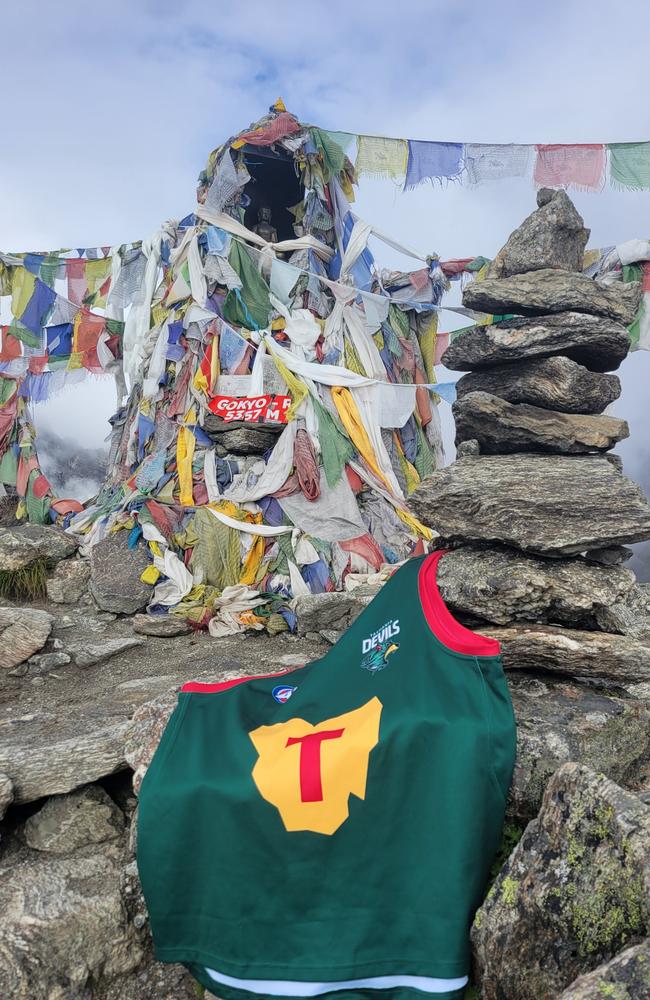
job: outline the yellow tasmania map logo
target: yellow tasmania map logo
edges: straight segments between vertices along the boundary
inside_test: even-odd
[[[369,756],[378,741],[382,704],[376,696],[358,709],[314,725],[297,718],[270,726],[262,726],[248,733],[259,756],[252,773],[253,780],[263,798],[278,808],[287,832],[308,831],[331,835],[345,822],[349,814],[348,802],[351,794],[363,800],[365,796]]]

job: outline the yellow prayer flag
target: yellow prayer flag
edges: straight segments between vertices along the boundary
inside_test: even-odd
[[[24,267],[17,266],[13,268],[12,289],[12,298],[11,309],[13,316],[18,319],[22,316],[29,301],[34,291],[35,286],[36,276],[29,271]]]

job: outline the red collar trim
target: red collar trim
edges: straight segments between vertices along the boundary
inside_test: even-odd
[[[431,630],[441,643],[453,652],[478,656],[495,656],[501,654],[501,647],[498,641],[476,633],[467,628],[455,619],[445,604],[437,584],[437,571],[439,560],[450,550],[440,550],[430,554],[422,563],[418,573],[418,588],[420,600],[424,615]]]

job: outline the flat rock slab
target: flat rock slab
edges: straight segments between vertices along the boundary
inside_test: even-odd
[[[73,554],[77,548],[77,542],[69,535],[54,526],[50,527],[33,524],[27,524],[14,527],[0,527],[0,571],[15,571],[26,567],[38,560],[44,560],[51,566]]]
[[[22,829],[21,836],[29,847],[38,851],[53,854],[66,854],[79,848],[115,839],[121,836],[125,829],[124,815],[103,788],[97,785],[90,785],[69,794],[48,798],[42,808],[28,818]]]
[[[488,627],[481,631],[502,643],[504,666],[506,670],[522,670],[537,673],[549,673],[571,677],[601,679],[613,686],[618,683],[650,681],[650,646],[627,636],[591,631],[562,628],[558,626],[521,624],[513,627],[496,629]]]
[[[630,337],[625,326],[612,320],[576,312],[561,312],[557,315],[548,315],[537,318],[514,318],[494,325],[473,327],[459,334],[449,345],[442,356],[442,364],[453,370],[467,371],[557,355],[567,357],[594,372],[606,372],[618,368],[629,351]]]
[[[132,621],[134,632],[144,635],[162,637],[174,637],[191,633],[193,629],[187,620],[177,615],[154,615],[136,614]]]
[[[461,399],[467,394],[477,391],[486,392],[513,403],[525,403],[551,410],[566,413],[598,414],[619,397],[621,390],[620,380],[616,375],[593,372],[564,355],[529,359],[470,372],[459,379],[456,384],[457,397]]]
[[[547,268],[505,278],[487,278],[467,286],[463,294],[463,305],[469,309],[498,314],[515,313],[531,316],[572,311],[607,317],[628,326],[633,322],[640,304],[642,292],[640,282],[605,284],[578,274]]]
[[[127,767],[125,745],[132,730],[131,718],[139,706],[171,690],[173,699],[180,684],[199,677],[215,681],[225,676],[246,676],[256,672],[272,673],[282,669],[282,657],[291,654],[305,662],[325,652],[327,644],[281,636],[271,639],[265,635],[242,635],[215,640],[205,634],[192,635],[172,640],[150,636],[143,644],[124,649],[112,657],[109,665],[95,669],[80,668],[72,663],[44,677],[42,686],[32,686],[29,673],[25,678],[6,677],[4,687],[0,686],[0,769],[13,783],[16,803],[29,802],[48,795],[61,794]],[[53,635],[60,635],[66,647],[85,643],[90,620],[87,611],[69,611],[70,627],[59,630],[55,621]],[[114,639],[120,627],[126,638],[132,637],[130,621],[102,625]],[[92,641],[98,641],[101,634],[98,629]]]
[[[553,555],[574,554],[589,549],[650,539],[650,505],[639,487],[619,472],[604,456],[562,456],[518,454],[514,455],[467,457],[433,473],[410,495],[409,502],[416,515],[448,541],[499,541],[528,552]]]
[[[625,786],[634,790],[647,786],[650,775],[650,712],[643,702],[603,693],[594,687],[548,676],[543,680],[515,672],[507,674],[517,722],[517,757],[509,801],[509,812],[519,820],[527,821],[533,818],[539,810],[544,790],[552,774],[564,763],[572,761],[587,765]]]
[[[646,938],[643,942],[626,949],[593,971],[577,978],[556,1000],[604,1000],[608,997],[612,1000],[650,1000],[650,939]]]
[[[88,560],[76,559],[70,559],[58,563],[53,573],[47,580],[47,594],[50,601],[64,604],[68,603],[73,604],[78,603],[87,591],[90,574],[90,564]]]
[[[583,220],[565,191],[542,188],[537,193],[537,207],[510,236],[505,245],[498,253],[489,268],[488,276],[498,278],[545,268],[561,269],[566,271],[581,272],[583,267],[583,257],[590,231],[584,227]]]
[[[90,643],[69,645],[68,649],[78,667],[88,667],[105,661],[117,655],[135,647],[141,646],[146,640],[133,637],[134,638],[123,638],[105,639],[100,643]]]
[[[303,635],[327,629],[334,629],[341,632],[351,625],[377,592],[378,588],[369,588],[364,585],[348,592],[336,592],[301,596],[297,599],[295,608],[298,634]]]
[[[246,455],[260,455],[277,443],[278,434],[284,429],[280,425],[276,428],[250,425],[246,426],[233,427],[231,423],[226,423],[210,413],[205,416],[204,430],[213,441],[226,449],[227,453]]]
[[[511,403],[487,392],[477,391],[465,395],[455,401],[452,408],[456,431],[456,445],[465,440],[477,440],[481,454],[499,454],[530,451],[563,454],[584,454],[609,450],[630,434],[627,421],[603,415],[566,414],[523,403]]]
[[[46,612],[30,608],[0,607],[0,669],[10,669],[22,663],[43,647],[51,632],[54,618]]]
[[[530,823],[477,914],[472,931],[474,956],[481,985],[481,1000],[536,1000],[555,997],[579,976],[612,959],[621,950],[647,934],[650,911],[650,808],[635,796],[589,768],[569,762],[556,773],[547,786],[538,818]],[[638,997],[638,993],[617,993],[605,987],[589,996]]]
[[[595,565],[578,558],[545,559],[519,553],[513,549],[465,545],[442,556],[438,569],[438,584],[444,600],[456,614],[470,619],[508,625],[517,622],[557,622],[590,628],[605,627],[599,625],[599,616],[627,601],[635,585],[634,574],[625,567]]]

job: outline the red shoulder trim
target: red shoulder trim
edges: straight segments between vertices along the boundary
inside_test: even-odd
[[[454,652],[479,656],[495,656],[500,654],[501,648],[499,641],[474,632],[457,621],[445,604],[437,584],[437,569],[440,558],[450,550],[440,550],[430,554],[423,562],[418,573],[418,591],[423,612],[431,630],[441,643]]]
[[[181,693],[217,693],[246,682],[254,680],[262,680],[275,677],[283,676],[288,673],[291,673],[293,669],[300,669],[298,667],[287,670],[269,674],[262,674],[232,679],[227,681],[213,683],[207,682],[188,682],[181,687]]]

